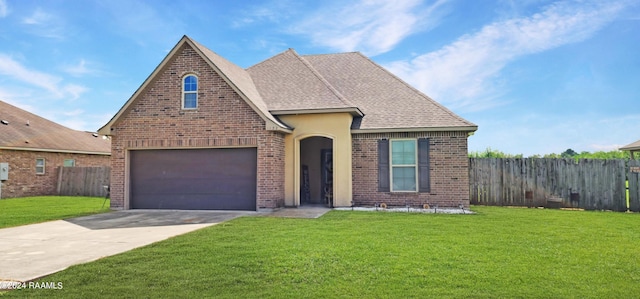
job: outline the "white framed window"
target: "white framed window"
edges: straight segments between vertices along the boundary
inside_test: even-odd
[[[37,158],[36,161],[36,174],[45,174],[45,159],[43,158]]]
[[[417,143],[416,139],[395,139],[390,141],[390,167],[391,189],[392,192],[417,192],[418,180],[418,167]]]
[[[198,79],[194,74],[190,74],[183,77],[182,84],[182,109],[198,109],[198,99],[197,95],[198,91]]]
[[[73,159],[65,159],[63,165],[65,167],[75,167],[75,160]]]

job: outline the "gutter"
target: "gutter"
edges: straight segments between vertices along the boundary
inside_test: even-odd
[[[388,128],[366,129],[351,129],[352,134],[377,133],[391,133],[414,132],[434,132],[436,131],[440,132],[447,131],[454,131],[473,132],[477,131],[478,127],[476,126],[465,126],[463,127],[429,127],[407,128]]]
[[[0,146],[0,150],[4,149],[5,150],[26,151],[41,152],[62,153],[82,154],[95,155],[101,155],[110,156],[112,152],[103,152],[81,151],[72,150],[52,149],[31,148],[17,147],[6,147]]]

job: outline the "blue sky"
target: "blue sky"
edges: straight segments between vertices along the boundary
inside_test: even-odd
[[[308,2],[292,0],[254,1],[138,1],[134,0],[58,1],[0,0],[0,99],[74,129],[95,131],[109,120],[136,90],[178,41],[185,34],[242,67],[248,67],[292,47],[300,54],[312,54],[360,51],[448,108],[479,126],[479,130],[469,138],[469,151],[482,151],[488,147],[508,153],[529,155],[561,152],[569,148],[579,151],[611,150],[640,139],[640,1],[612,0],[578,1],[498,0],[367,0],[357,1],[329,0]]]

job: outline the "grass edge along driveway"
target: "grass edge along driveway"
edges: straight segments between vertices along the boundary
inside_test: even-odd
[[[3,228],[63,219],[82,216],[99,213],[110,212],[109,200],[105,201],[105,197],[59,196],[40,196],[36,197],[11,198],[0,200],[0,228]]]
[[[318,219],[298,219],[263,217],[244,217],[91,263],[76,266],[39,280],[43,282],[62,283],[64,288],[56,290],[31,289],[8,292],[5,296],[90,297],[97,298],[132,297],[299,298],[329,298],[344,297],[367,298],[461,298],[521,297],[528,298],[631,298],[640,294],[640,259],[636,258],[640,245],[640,214],[484,207],[476,206],[477,215],[412,214],[402,213],[333,211]]]

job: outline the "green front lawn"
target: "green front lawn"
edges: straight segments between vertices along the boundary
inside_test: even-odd
[[[102,209],[104,198],[100,197],[81,197],[59,196],[41,196],[39,197],[31,197],[7,199],[0,200],[0,228],[9,227],[42,222],[105,212],[109,212],[109,201],[107,201]]]
[[[8,292],[7,297],[38,296],[76,298],[423,298],[631,298],[640,295],[640,214],[484,207],[472,207],[479,214],[473,215],[415,214],[380,212],[333,211],[318,219],[299,219],[260,217],[244,217],[91,263],[72,267],[39,281],[64,284],[62,290],[43,290],[31,289]]]

